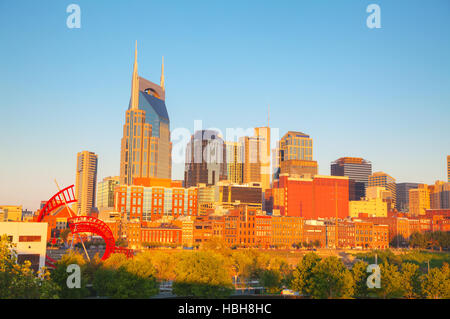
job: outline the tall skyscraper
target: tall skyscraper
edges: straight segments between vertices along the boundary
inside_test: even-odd
[[[355,183],[349,182],[352,184],[349,196],[350,200],[359,200],[363,197],[365,197],[365,190],[368,185],[368,178],[372,173],[372,163],[362,158],[354,157],[342,157],[331,163],[331,176],[345,176],[349,177],[349,180],[353,180]]]
[[[238,142],[225,142],[226,146],[226,154],[227,172],[228,180],[236,184],[243,184],[243,158],[242,160],[243,153],[242,144]]]
[[[447,158],[447,168],[448,182],[450,182],[450,155],[448,155]]]
[[[121,150],[120,183],[129,185],[133,184],[134,178],[148,178],[152,177],[170,179],[172,166],[171,157],[172,145],[170,141],[170,123],[165,101],[164,59],[162,65],[160,85],[158,85],[138,76],[137,53],[137,46],[136,46],[133,72],[130,104],[126,113],[126,121],[123,127],[123,137],[121,141]]]
[[[369,187],[374,186],[378,186],[383,187],[387,190],[390,191],[392,197],[391,204],[391,208],[395,207],[396,203],[396,179],[387,174],[383,172],[376,172],[369,176],[368,181],[368,185]]]
[[[255,127],[255,137],[259,138],[259,145],[260,149],[259,153],[261,166],[260,167],[261,172],[260,175],[260,179],[261,185],[263,190],[270,188],[271,170],[270,159],[271,154],[270,145],[271,143],[270,138],[271,134],[269,126],[264,127]]]
[[[450,209],[450,182],[436,181],[434,185],[430,185],[428,186],[430,194],[431,209]]]
[[[185,187],[197,186],[200,183],[208,185],[215,185],[218,181],[227,179],[226,152],[225,143],[216,130],[202,130],[194,132],[186,148],[186,154],[184,184]]]
[[[108,177],[104,178],[101,182],[98,183],[97,192],[97,205],[96,205],[99,210],[103,208],[113,208],[114,206],[114,195],[115,187],[120,184],[119,183],[119,179],[121,179],[117,176],[113,176],[115,177]]]
[[[296,175],[306,177],[312,177],[318,174],[318,167],[317,162],[313,160],[313,140],[305,133],[293,131],[288,131],[281,139],[278,144],[277,155],[276,153],[274,179],[278,179],[280,174],[285,174]]]
[[[77,165],[76,174],[75,193],[77,201],[75,205],[75,212],[79,215],[86,216],[90,214],[95,204],[97,176],[97,171],[98,157],[95,153],[87,151],[82,151],[77,154]]]
[[[261,156],[260,156],[262,148],[261,145],[262,140],[259,137],[251,136],[240,137],[240,142],[243,148],[243,159],[244,163],[243,168],[243,183],[251,183],[256,182],[261,183]]]
[[[412,189],[418,188],[419,183],[397,183],[396,186],[397,199],[396,204],[396,209],[399,211],[404,212],[408,212],[409,210],[409,190]]]
[[[410,216],[415,217],[422,216],[420,215],[425,215],[427,209],[430,209],[430,193],[428,185],[424,184],[419,184],[417,188],[409,190],[409,210]]]

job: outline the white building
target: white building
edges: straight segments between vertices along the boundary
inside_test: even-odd
[[[47,235],[47,223],[41,222],[0,222],[0,236],[7,235],[14,245],[17,253],[17,259],[19,263],[23,263],[25,260],[29,260],[32,264],[32,268],[36,271],[45,266]]]

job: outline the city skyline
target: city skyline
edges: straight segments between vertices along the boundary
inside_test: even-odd
[[[391,69],[382,67],[388,58],[375,44],[387,39],[395,42],[402,28],[388,14],[383,15],[385,23],[382,30],[364,30],[365,5],[354,6],[344,5],[343,10],[351,9],[351,17],[358,10],[360,26],[354,21],[344,26],[360,28],[348,43],[361,50],[370,40],[374,41],[373,52],[367,56],[367,64],[373,63],[384,71],[387,77],[397,77],[393,84],[400,90],[394,91],[376,82],[382,80],[383,74],[375,73],[376,79],[358,87],[357,82],[374,70],[360,60],[351,65],[351,56],[344,60],[354,78],[347,77],[344,85],[338,85],[338,70],[308,70],[308,62],[300,63],[292,70],[286,70],[286,62],[277,61],[283,70],[249,61],[250,53],[243,53],[245,62],[238,71],[231,60],[224,62],[207,59],[200,64],[201,57],[193,57],[195,50],[184,56],[171,45],[153,47],[155,43],[128,29],[125,37],[115,43],[120,49],[113,66],[99,60],[106,53],[94,51],[95,43],[85,42],[95,35],[87,36],[89,23],[84,24],[78,35],[67,30],[56,30],[58,36],[70,38],[81,46],[77,50],[81,57],[69,52],[70,59],[76,66],[70,66],[69,60],[58,59],[49,72],[43,79],[53,84],[52,91],[42,89],[39,79],[27,74],[34,84],[26,89],[33,99],[22,96],[16,83],[28,67],[39,73],[41,57],[44,66],[50,66],[51,61],[42,56],[49,50],[40,46],[35,56],[20,54],[10,63],[12,51],[0,53],[1,63],[6,72],[0,90],[3,100],[0,116],[10,118],[0,130],[1,144],[7,156],[1,170],[0,202],[7,204],[23,204],[24,208],[36,210],[40,201],[55,192],[54,177],[62,185],[75,184],[75,155],[82,150],[94,151],[99,158],[97,183],[106,176],[119,176],[120,137],[124,119],[123,115],[129,100],[132,47],[136,37],[142,48],[140,52],[140,72],[152,81],[158,80],[161,55],[166,55],[166,77],[168,108],[172,128],[185,127],[193,134],[193,121],[200,119],[205,123],[204,129],[218,127],[224,132],[226,127],[255,128],[266,124],[267,104],[271,104],[271,127],[280,129],[280,137],[289,130],[302,131],[314,138],[314,159],[319,163],[319,174],[329,175],[330,162],[344,156],[362,157],[372,162],[374,171],[385,171],[398,181],[433,184],[435,180],[446,180],[446,160],[450,130],[444,123],[449,114],[449,92],[445,91],[445,84],[450,82],[450,62],[439,60],[450,53],[449,45],[440,41],[432,44],[440,49],[441,53],[424,52],[412,54],[411,60],[420,63],[416,68],[417,74],[433,76],[440,79],[439,83],[433,81],[434,87],[428,87],[422,79],[408,80],[409,65],[400,63],[400,56],[391,57]],[[330,57],[324,50],[323,41],[314,47],[314,39],[306,38],[311,46],[304,56],[310,58],[314,49],[321,54],[314,60],[316,64]],[[85,88],[79,85],[87,75],[87,71],[96,73],[106,72],[107,77],[120,79],[106,82],[87,80]],[[438,54],[440,70],[427,66],[424,60]],[[79,2],[88,19],[90,9],[98,15],[98,6]],[[301,47],[297,46],[287,60],[292,62],[302,58]],[[5,40],[17,49],[25,47],[10,37],[0,31]],[[62,77],[67,72],[66,87],[54,82],[51,76]],[[399,7],[382,2],[383,12],[393,9],[396,14],[400,14]],[[183,167],[172,169],[173,179],[182,179]],[[86,70],[93,66],[82,55],[90,55],[98,63],[97,68]],[[227,83],[231,77],[222,67],[236,71],[234,84]],[[331,14],[319,6],[306,7],[316,13]],[[210,81],[191,81],[189,75],[198,80],[193,69]],[[406,54],[405,47],[395,46],[390,52]],[[427,9],[426,14],[439,15],[439,6]],[[396,36],[386,35],[391,25],[396,25]],[[333,78],[319,85],[318,77],[328,75]],[[69,50],[71,39],[62,40],[62,48]],[[336,30],[320,30],[328,39]],[[255,48],[245,47],[254,55],[261,46],[261,42]],[[264,83],[256,78],[265,75],[273,76]],[[258,63],[271,56],[256,54]],[[356,105],[364,101],[369,105],[368,110]],[[369,83],[379,90],[370,102],[373,92]],[[209,68],[218,68],[223,64],[217,74],[210,73]],[[239,119],[229,114],[238,111],[243,115]],[[440,31],[426,29],[428,36]],[[285,115],[298,110],[299,116]],[[25,23],[21,30],[25,32],[30,25]],[[367,68],[355,74],[363,64]],[[7,16],[1,23],[11,23]],[[50,19],[48,26],[53,26],[55,20]],[[323,92],[330,95],[329,100],[323,96]],[[85,128],[75,132],[72,127]],[[425,37],[418,42],[426,45]],[[60,16],[64,22],[64,9]],[[296,74],[303,67],[305,72]],[[438,97],[434,101],[430,93]],[[51,146],[53,152],[45,152]],[[330,102],[337,97],[338,103]],[[396,101],[401,103],[393,109]],[[398,69],[392,66],[399,62]],[[432,25],[438,22],[426,21]],[[414,2],[409,9],[414,10]],[[376,59],[378,52],[382,58]],[[70,141],[63,145],[62,140]]]

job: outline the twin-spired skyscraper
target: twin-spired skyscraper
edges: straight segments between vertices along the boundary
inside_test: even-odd
[[[163,59],[161,74],[160,85],[156,84],[138,76],[137,51],[137,45],[136,43],[134,64],[132,78],[131,98],[128,109],[126,112],[126,121],[123,127],[123,136],[121,145],[120,184],[132,185],[135,178],[145,178],[152,177],[170,179],[172,166],[171,155],[172,145],[170,141],[170,123],[165,101],[164,66],[164,61]]]

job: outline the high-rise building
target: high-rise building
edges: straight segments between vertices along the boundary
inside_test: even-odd
[[[396,204],[396,209],[399,211],[404,212],[408,212],[409,210],[409,190],[417,188],[419,184],[417,183],[397,183],[396,186],[397,199]]]
[[[97,174],[98,157],[95,153],[87,151],[82,151],[77,154],[77,165],[76,174],[75,193],[77,201],[75,212],[79,215],[88,216],[94,207],[96,194]]]
[[[104,178],[101,182],[98,183],[97,192],[97,205],[96,205],[99,210],[102,208],[113,208],[114,206],[114,194],[115,188],[118,184],[119,186],[119,181],[120,177],[119,176],[116,176],[112,177],[108,177]]]
[[[197,186],[200,182],[207,185],[215,185],[218,181],[227,179],[226,154],[226,147],[222,137],[220,137],[218,132],[213,130],[202,130],[194,132],[186,148],[186,156],[184,178],[184,183],[185,187]]]
[[[417,189],[409,189],[409,211],[410,215],[414,217],[418,217],[426,214],[426,210],[430,208],[430,193],[428,185],[424,184],[419,184]]]
[[[170,141],[170,123],[165,101],[164,70],[164,62],[163,60],[160,85],[158,85],[138,76],[137,53],[137,48],[136,46],[132,82],[131,97],[128,109],[126,112],[126,121],[123,127],[123,137],[121,143],[120,184],[132,185],[135,178],[149,178],[153,177],[167,179],[171,179],[171,157],[172,145]]]
[[[262,151],[261,142],[262,141],[259,137],[251,136],[253,137],[246,136],[240,138],[240,142],[243,148],[243,159],[244,163],[243,168],[243,183],[261,182],[261,149]]]
[[[331,176],[345,176],[349,177],[349,179],[354,181],[354,185],[351,187],[349,196],[350,200],[359,200],[365,196],[365,190],[368,185],[368,178],[372,173],[372,163],[362,158],[354,157],[342,157],[331,163]]]
[[[434,185],[431,185],[428,187],[430,192],[430,203],[431,209],[450,209],[450,182],[436,181]]]
[[[387,190],[390,191],[392,197],[391,204],[391,210],[393,206],[394,207],[395,207],[396,201],[396,179],[387,174],[383,172],[376,172],[369,176],[368,181],[368,185],[369,187],[374,186],[379,186],[383,187]]]
[[[278,178],[280,174],[285,174],[296,175],[306,177],[312,177],[318,173],[318,166],[316,161],[313,161],[313,142],[310,136],[301,132],[289,131],[280,140],[276,151],[277,153],[275,163],[276,166],[274,176],[274,180]]]
[[[243,184],[243,158],[242,160],[243,153],[242,144],[238,142],[225,142],[226,146],[226,154],[227,172],[228,180],[233,183],[238,184]]]
[[[447,168],[448,182],[450,182],[450,155],[448,155],[447,158]]]
[[[260,181],[263,190],[271,188],[270,187],[271,172],[270,157],[271,153],[270,148],[270,142],[271,144],[270,138],[271,134],[269,126],[265,127],[255,127],[255,137],[259,138],[260,142],[259,143],[260,150],[259,152],[261,167]]]

